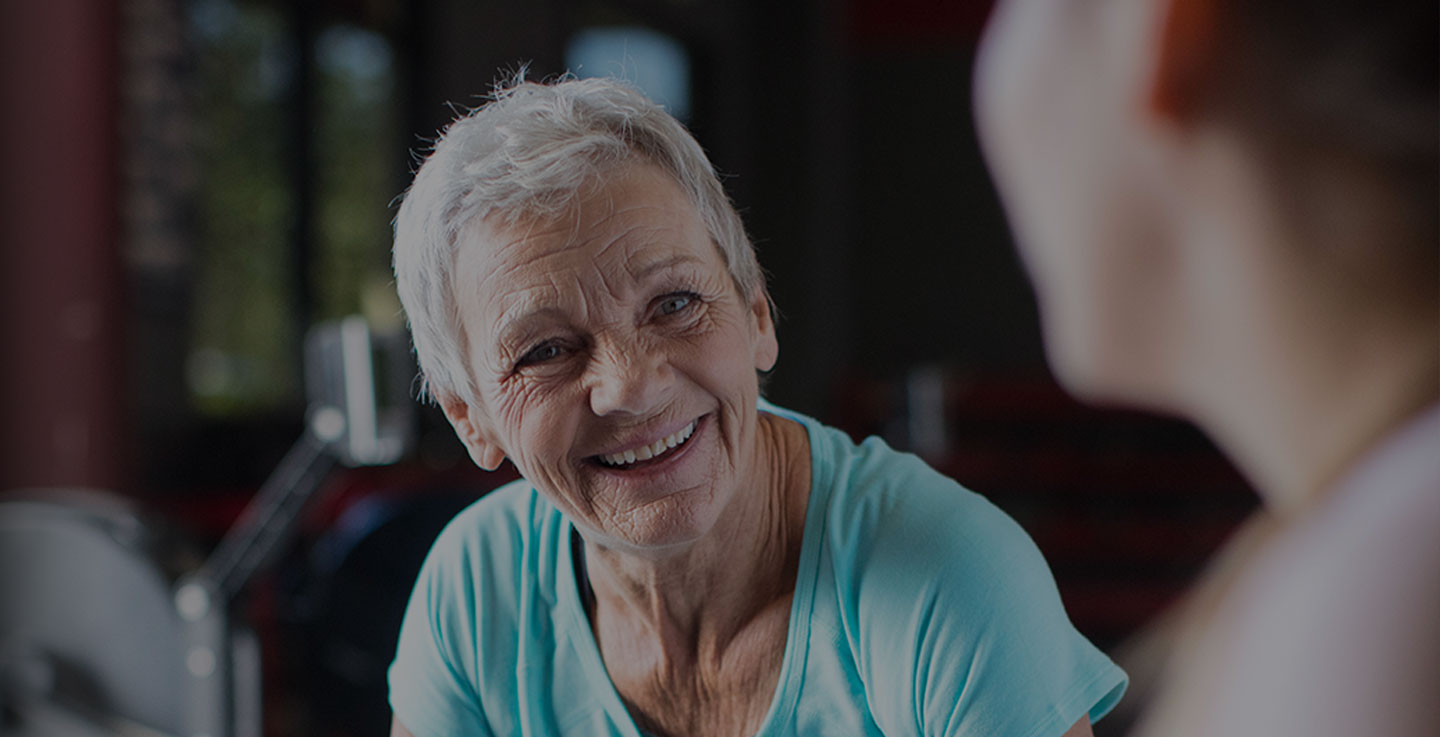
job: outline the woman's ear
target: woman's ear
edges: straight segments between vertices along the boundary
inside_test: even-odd
[[[757,333],[755,368],[760,371],[768,371],[773,368],[778,358],[778,341],[774,321],[772,305],[767,291],[763,287],[757,288],[752,298],[751,311],[756,321]]]
[[[489,434],[483,413],[455,395],[439,396],[440,407],[473,460],[479,467],[488,471],[496,471],[505,459],[505,453]]]
[[[1215,81],[1220,59],[1220,26],[1222,14],[1229,11],[1224,6],[1225,0],[1158,0],[1164,4],[1160,11],[1160,25],[1153,72],[1147,102],[1150,112],[1172,122],[1186,122],[1197,114]]]

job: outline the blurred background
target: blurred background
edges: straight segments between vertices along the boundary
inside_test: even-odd
[[[0,251],[0,491],[61,500],[73,489],[104,490],[183,551],[165,570],[194,566],[228,530],[305,426],[304,336],[312,324],[358,313],[380,332],[403,327],[389,269],[390,221],[419,154],[456,111],[479,104],[494,80],[528,62],[532,79],[568,71],[629,78],[688,125],[716,163],[756,242],[780,311],[781,359],[768,390],[770,399],[861,435],[881,434],[994,500],[1027,527],[1049,559],[1074,622],[1112,653],[1170,604],[1254,503],[1243,481],[1197,430],[1169,419],[1083,407],[1064,397],[1045,369],[1034,305],[973,137],[969,91],[973,53],[991,3],[935,0],[496,0],[8,0],[1,4]],[[262,657],[263,735],[383,735],[389,726],[383,677],[410,585],[431,538],[454,512],[515,473],[476,471],[436,411],[416,406],[416,448],[397,464],[331,472],[278,559],[238,599],[236,619],[255,632]],[[1116,735],[1124,714],[1095,730]]]

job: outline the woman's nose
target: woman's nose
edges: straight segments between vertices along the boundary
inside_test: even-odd
[[[590,368],[591,376],[589,398],[593,412],[598,416],[620,413],[629,414],[647,414],[662,405],[674,379],[673,369],[661,354],[638,346],[630,345],[612,347],[601,352],[593,361]]]

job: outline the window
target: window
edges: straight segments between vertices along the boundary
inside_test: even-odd
[[[201,0],[190,7],[195,51],[195,90],[196,139],[200,172],[197,205],[195,299],[186,374],[192,401],[201,414],[230,416],[294,404],[299,396],[298,327],[293,319],[294,299],[290,252],[296,203],[287,166],[289,137],[286,105],[295,83],[296,55],[284,16],[270,7],[224,0]]]
[[[399,308],[389,276],[390,203],[401,190],[407,163],[397,128],[395,63],[389,41],[379,33],[349,23],[315,24],[296,7],[238,0],[196,0],[189,7],[195,49],[195,108],[200,174],[196,236],[195,304],[186,374],[192,404],[203,416],[232,417],[278,412],[295,413],[302,402],[301,340],[310,322],[361,313],[382,327],[399,327]]]
[[[581,77],[613,76],[629,81],[682,122],[688,122],[691,109],[691,82],[690,59],[684,47],[673,37],[640,26],[610,26],[585,28],[576,33],[567,45],[565,62],[568,69]]]

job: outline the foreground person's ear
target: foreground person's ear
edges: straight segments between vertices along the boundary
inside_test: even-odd
[[[485,432],[478,412],[463,400],[453,395],[445,395],[438,399],[441,408],[474,462],[481,468],[488,471],[496,471],[506,458],[504,452]]]
[[[1222,0],[1162,0],[1158,41],[1147,101],[1150,112],[1172,122],[1184,123],[1195,116],[1203,104],[1218,70],[1221,15],[1227,11]]]

